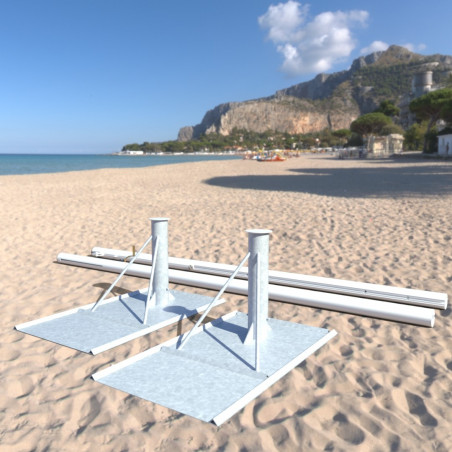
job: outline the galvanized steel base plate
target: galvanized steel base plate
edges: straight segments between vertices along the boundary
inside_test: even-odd
[[[207,422],[212,422],[219,425],[238,411],[336,335],[334,331],[273,319],[267,319],[269,330],[266,338],[260,346],[260,363],[259,372],[255,372],[255,341],[245,345],[244,340],[248,330],[248,315],[238,312],[234,312],[199,328],[181,351],[176,349],[183,336],[177,337],[138,355],[93,375],[93,379],[101,383]]]
[[[87,353],[96,354],[186,318],[194,315],[206,309],[212,298],[204,296],[177,291],[169,291],[175,297],[169,304],[163,307],[153,307],[148,310],[148,324],[142,324],[147,293],[147,289],[135,292],[108,299],[93,312],[91,312],[92,304],[81,307],[22,324],[15,327],[19,331],[69,347]],[[226,300],[219,300],[219,305]]]

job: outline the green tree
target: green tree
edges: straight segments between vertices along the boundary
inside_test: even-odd
[[[124,146],[123,145],[122,151],[131,150],[135,150],[133,151],[140,150],[142,149],[138,143],[130,143],[132,144],[128,144]]]
[[[451,99],[445,100],[441,110],[440,115],[443,120],[450,125],[452,125],[452,97]]]
[[[445,118],[449,118],[449,106],[452,99],[452,87],[431,92],[412,100],[409,106],[411,112],[415,114],[418,121],[427,120],[427,127],[424,142],[423,150],[427,153],[428,147],[428,141],[427,137],[434,124],[439,120]]]
[[[449,75],[449,76],[444,83],[445,88],[452,88],[452,75]]]
[[[340,129],[335,131],[334,132],[333,130],[332,135],[338,139],[339,144],[343,145],[342,146],[346,144],[350,138],[351,138],[352,134],[351,130],[347,129]]]
[[[352,133],[352,134],[345,145],[355,147],[362,146],[364,143],[361,135],[356,133]]]
[[[339,138],[345,139],[350,137],[352,133],[349,129],[339,129],[332,132],[333,135]]]
[[[375,111],[376,112],[382,113],[387,116],[391,117],[398,116],[400,112],[400,110],[392,101],[388,100],[385,100],[381,102],[379,106]]]
[[[405,131],[404,136],[404,148],[408,150],[417,150],[421,151],[423,148],[424,137],[427,129],[427,122],[425,121],[421,123],[415,123],[409,128]]]
[[[185,147],[185,143],[184,142],[176,141],[169,141],[161,144],[164,152],[174,153],[175,152],[181,152],[183,151]]]
[[[404,135],[404,129],[400,126],[396,124],[392,123],[392,124],[385,125],[381,130],[380,134],[384,136],[392,134],[397,134]]]
[[[302,141],[303,143],[303,147],[306,148],[314,147],[316,145],[316,141],[314,137],[310,135],[305,135]]]
[[[350,130],[355,133],[359,134],[363,136],[375,135],[379,135],[384,127],[392,123],[392,119],[382,113],[378,112],[376,113],[369,113],[361,116],[351,123]]]
[[[423,152],[430,154],[430,153],[434,153],[438,151],[438,131],[435,125],[425,134],[425,140],[426,144],[425,151]]]

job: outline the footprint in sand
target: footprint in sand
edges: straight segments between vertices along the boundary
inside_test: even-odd
[[[355,445],[361,444],[365,440],[365,435],[364,431],[354,424],[350,422],[346,416],[341,413],[337,413],[332,419],[337,422],[336,432],[338,436],[348,443]]]
[[[358,376],[356,379],[356,383],[363,389],[357,392],[357,393],[359,397],[370,398],[374,397],[372,389],[368,384],[363,378],[362,376]]]
[[[340,352],[342,356],[347,357],[345,356],[349,356],[353,354],[353,351],[351,347],[347,345],[342,345],[340,348]]]
[[[322,367],[316,366],[315,366],[313,375],[314,381],[317,387],[322,388],[324,387],[327,381],[327,377]]]
[[[408,335],[403,332],[402,333],[400,336],[400,339],[405,342],[408,343],[409,348],[411,349],[415,349],[417,348],[417,344],[416,343],[411,336]]]
[[[266,401],[265,400],[259,401],[255,404],[253,416],[255,425],[259,427],[279,424],[284,421],[294,413],[289,411],[286,408],[287,401],[284,399],[271,399]]]
[[[353,336],[358,337],[364,337],[365,335],[365,330],[359,327],[355,327],[351,332]]]
[[[312,373],[307,366],[306,361],[304,361],[297,367],[300,368],[302,370],[304,377],[307,381],[311,380],[313,377]]]
[[[355,319],[352,318],[347,321],[354,327],[351,331],[352,335],[356,337],[364,337],[365,335],[365,330],[362,328],[360,326]]]
[[[410,413],[418,416],[420,421],[422,425],[427,426],[437,426],[438,423],[435,417],[434,417],[427,411],[426,407],[422,398],[415,394],[405,391],[405,395],[408,405]]]
[[[283,425],[272,425],[260,431],[259,435],[261,438],[262,444],[266,444],[272,450],[293,450],[295,446],[291,438],[291,436],[287,428]],[[271,448],[272,443],[274,447]]]
[[[424,375],[426,375],[425,383],[429,386],[435,381],[435,377],[437,376],[439,372],[438,371],[435,367],[428,365],[424,365]]]

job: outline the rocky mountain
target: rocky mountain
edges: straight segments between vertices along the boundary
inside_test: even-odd
[[[228,136],[234,128],[262,132],[272,130],[297,134],[313,132],[328,128],[335,130],[349,127],[350,123],[362,114],[374,111],[382,100],[389,99],[406,109],[407,100],[430,89],[427,85],[430,77],[432,84],[440,84],[452,75],[452,56],[440,55],[425,56],[411,52],[405,48],[391,45],[386,51],[378,52],[356,59],[348,70],[330,74],[320,74],[310,81],[301,83],[279,91],[269,97],[241,102],[230,102],[219,105],[206,113],[200,124],[181,128],[178,137],[179,142],[197,138],[203,134],[216,133]],[[432,72],[428,77],[414,77],[418,74],[423,74]]]

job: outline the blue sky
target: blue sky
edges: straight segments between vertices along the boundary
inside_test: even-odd
[[[314,1],[310,2],[250,0],[182,0],[176,1],[124,0],[4,0],[0,7],[0,153],[106,153],[119,150],[126,143],[176,139],[180,127],[199,123],[206,111],[221,103],[267,96],[280,89],[311,79],[318,73],[347,69],[355,58],[391,44],[402,45],[422,54],[451,54],[450,23],[452,4],[451,0],[423,1]]]

